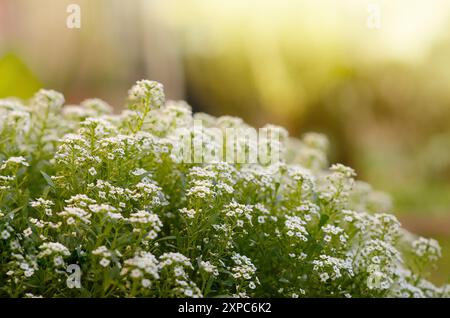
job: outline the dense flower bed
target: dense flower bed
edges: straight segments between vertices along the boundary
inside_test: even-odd
[[[207,128],[225,129],[248,127],[241,119],[227,116],[216,118],[202,113],[194,114],[185,102],[166,102],[161,84],[145,80],[137,83],[129,92],[128,109],[117,115],[113,114],[109,105],[98,99],[87,100],[78,105],[64,105],[64,96],[54,91],[40,90],[28,104],[14,99],[0,100],[0,296],[7,297],[135,297],[210,297],[214,296],[259,297],[430,297],[450,296],[447,288],[435,286],[425,279],[442,252],[434,239],[417,238],[403,230],[394,216],[389,214],[390,202],[387,196],[371,189],[368,184],[354,180],[355,174],[351,168],[338,164],[329,166],[326,159],[327,139],[319,134],[306,134],[302,140],[291,138],[281,127],[267,126],[269,134],[258,142],[281,154],[275,162],[259,163],[216,161],[204,162],[179,160],[179,146],[187,130],[194,143],[200,139],[200,149],[211,149],[215,142]],[[262,146],[247,144],[239,135],[235,142],[243,152]],[[204,125],[200,129],[192,124],[196,120]]]

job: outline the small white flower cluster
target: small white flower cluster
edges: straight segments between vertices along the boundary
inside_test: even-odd
[[[341,245],[346,245],[349,239],[349,237],[342,228],[329,224],[328,224],[324,226],[323,225],[322,230],[324,235],[323,238],[324,243],[329,245],[332,246],[331,250],[336,253],[338,253],[333,245],[337,245],[338,250],[339,249]]]
[[[257,269],[250,259],[247,256],[236,253],[231,256],[231,258],[234,264],[231,268],[232,276],[238,282],[236,285],[236,292],[235,297],[247,297],[247,292],[254,290],[260,282],[256,274]]]
[[[152,280],[157,280],[160,278],[159,273],[159,268],[158,261],[154,255],[148,252],[141,252],[136,254],[133,258],[124,261],[124,266],[121,272],[121,275],[127,275],[133,279],[142,279],[141,281],[143,288],[148,288],[151,286],[150,281],[143,281],[142,277]]]
[[[285,226],[287,231],[286,234],[290,237],[295,237],[299,239],[304,242],[308,241],[307,235],[308,236],[309,235],[305,227],[306,223],[306,222],[301,219],[300,217],[296,216],[286,216]]]
[[[202,297],[201,292],[198,288],[195,283],[190,280],[188,275],[185,269],[193,269],[192,265],[189,259],[180,253],[165,253],[157,259],[153,254],[146,252],[139,252],[132,258],[125,261],[120,275],[129,277],[131,281],[127,281],[129,285],[133,284],[138,285],[144,295],[149,290],[160,284],[170,285],[170,289],[166,292],[169,294],[160,294],[160,296],[183,297]]]
[[[207,273],[208,273],[214,276],[218,276],[219,274],[218,267],[212,264],[208,261],[201,261],[200,264],[200,269]]]
[[[339,206],[344,206],[348,200],[352,190],[353,190],[355,180],[352,178],[357,175],[352,168],[345,166],[341,164],[334,164],[329,168],[330,173],[325,176],[324,180],[321,180],[319,195],[321,199],[327,201]]]
[[[348,278],[353,276],[353,271],[350,259],[341,259],[337,258],[327,255],[320,255],[318,259],[312,261],[313,267],[313,271],[319,276],[320,282],[326,282],[329,280],[333,281],[338,279],[344,276],[345,274]]]
[[[140,80],[130,89],[129,94],[129,98],[133,100],[145,100],[149,99],[149,104],[153,107],[159,108],[162,107],[165,100],[165,97],[163,89],[163,85],[159,83],[154,81],[144,80]]]
[[[36,258],[33,256],[28,255],[24,255],[17,253],[12,254],[13,259],[11,263],[11,267],[6,273],[10,281],[12,277],[13,283],[18,283],[22,277],[27,278],[32,277],[39,268]]]
[[[315,179],[308,170],[302,167],[298,166],[291,166],[287,168],[286,172],[288,179],[287,177],[288,182],[286,184],[287,189],[293,194],[298,196],[299,199],[306,197],[314,190],[315,183]]]
[[[160,232],[163,225],[160,219],[156,214],[141,210],[131,214],[127,220],[134,225],[136,231],[136,224],[138,228],[142,226],[143,230],[147,231],[147,235],[146,235],[145,239],[149,240],[153,240],[157,237],[159,232]]]
[[[234,192],[233,185],[235,182],[235,171],[228,163],[217,162],[217,163],[204,166],[205,167],[192,167],[189,171],[188,175],[189,185],[185,195],[192,200],[199,200],[204,201],[207,199],[213,199],[218,196],[229,196]]]
[[[102,257],[99,263],[101,266],[106,267],[110,265],[110,259],[112,255],[112,252],[107,249],[106,246],[103,245],[92,251],[93,256],[94,255],[98,255]]]
[[[54,204],[54,202],[50,200],[47,200],[43,198],[37,198],[37,199],[30,202],[30,206],[36,209],[41,211],[48,216],[52,216],[53,212],[52,211],[52,207]]]
[[[105,214],[105,215],[109,220],[114,221],[118,220],[122,220],[126,219],[122,216],[122,214],[117,212],[118,210],[114,207],[108,204],[91,204],[88,206],[90,211],[95,214]]]
[[[4,161],[0,167],[0,170],[3,170],[11,166],[24,166],[28,167],[29,165],[27,161],[24,157],[20,156],[18,157],[10,157],[6,160]]]
[[[240,204],[233,200],[231,202],[224,207],[223,211],[222,211],[224,215],[234,221],[236,226],[239,227],[243,227],[245,221],[249,222],[252,226],[252,218],[253,208],[252,206]]]
[[[42,250],[41,251],[38,257],[43,257],[54,254],[60,254],[66,256],[70,255],[69,249],[60,243],[56,242],[50,242],[48,243],[44,243],[38,247]]]
[[[241,277],[247,280],[251,280],[256,272],[256,268],[253,264],[249,258],[244,255],[241,255],[237,253],[231,257],[234,262],[235,266],[233,268],[232,266],[233,276],[235,278],[241,278]]]
[[[391,287],[396,279],[402,263],[404,261],[400,253],[390,242],[377,239],[369,240],[363,243],[362,249],[356,260],[355,270],[359,272],[365,272],[368,274],[368,278],[366,282],[369,289],[380,289],[385,290]]]
[[[91,215],[90,213],[81,208],[68,206],[68,207],[63,208],[65,209],[61,212],[57,213],[58,215],[63,217],[68,225],[72,225],[77,223],[80,222],[87,224],[91,223],[90,219]]]
[[[42,208],[46,209],[49,208],[55,204],[50,200],[46,200],[42,198],[37,198],[37,199],[31,202],[30,205],[34,208]]]
[[[420,259],[424,260],[424,259],[430,263],[434,263],[435,262],[441,258],[441,249],[438,242],[436,240],[432,239],[428,239],[421,237],[420,237],[412,243],[414,253],[418,256],[420,257]]]
[[[256,195],[260,194],[263,198],[267,196],[267,194],[275,192],[276,176],[271,168],[273,167],[264,167],[257,165],[251,165],[249,166],[244,166],[239,173],[240,174],[240,178],[238,182],[239,186],[246,190],[249,194]]]
[[[0,189],[3,193],[0,194],[0,197],[5,196],[8,190],[12,190],[11,186],[16,179],[16,175],[18,171],[21,167],[29,167],[27,160],[22,156],[18,157],[10,157],[6,160],[3,161],[0,167]]]
[[[195,218],[196,212],[194,209],[181,208],[183,209],[179,209],[180,214],[189,219],[191,219]]]
[[[34,98],[34,102],[35,107],[37,107],[48,108],[51,112],[55,113],[59,111],[63,105],[65,100],[63,95],[60,93],[53,90],[49,90],[41,89],[36,94]],[[41,109],[41,112],[45,113],[45,111]]]

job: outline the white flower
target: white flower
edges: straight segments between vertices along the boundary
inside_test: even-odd
[[[330,168],[331,171],[342,174],[343,175],[348,178],[356,176],[355,170],[351,168],[338,163],[339,164],[333,164]]]
[[[163,85],[159,83],[154,81],[144,80],[139,80],[129,91],[129,97],[132,101],[137,99],[144,100],[149,99],[150,106],[154,108],[161,108],[165,101],[165,98],[163,89]]]
[[[30,227],[29,227],[23,231],[24,236],[27,237],[31,235],[32,233],[32,231]]]
[[[287,231],[287,235],[290,236],[294,236],[294,235],[304,241],[307,241],[307,237],[308,233],[305,227],[306,223],[306,222],[301,219],[300,217],[294,216],[286,216],[285,227],[286,225]]]
[[[39,108],[48,108],[49,111],[53,113],[57,113],[61,108],[64,103],[64,96],[58,92],[52,90],[40,89],[33,98],[36,107],[38,107],[38,111],[45,114],[45,110]]]
[[[106,258],[102,258],[99,263],[101,266],[106,267],[110,264],[110,260]]]
[[[436,240],[432,239],[428,239],[421,237],[420,237],[412,243],[413,249],[415,254],[420,257],[425,258],[430,262],[433,262],[437,260],[441,257],[441,248],[439,244]]]
[[[54,205],[54,202],[50,200],[46,200],[42,198],[39,198],[31,202],[30,205],[35,208],[41,208],[39,207],[45,208],[49,208]]]
[[[21,269],[25,270],[29,269],[29,265],[26,263],[21,263],[20,266]]]
[[[105,247],[107,246],[101,245],[103,246],[100,246],[94,250],[93,249],[92,254],[96,255],[100,255],[108,251],[109,250]]]
[[[94,176],[97,175],[97,172],[95,168],[93,167],[91,167],[88,171],[90,175]]]
[[[60,256],[56,256],[54,259],[54,265],[57,266],[61,266],[64,262],[62,257]]]
[[[131,277],[136,278],[141,277],[142,275],[142,271],[138,269],[133,269],[131,272]]]
[[[31,277],[34,273],[35,272],[34,269],[30,268],[32,269],[29,269],[25,271],[24,272],[25,277]]]
[[[117,213],[107,212],[106,216],[113,220],[121,220],[125,218],[121,215],[123,214]]]
[[[181,214],[187,218],[192,219],[195,217],[196,213],[197,212],[193,209],[191,209],[183,208],[179,210],[180,214]]]
[[[4,162],[0,168],[0,170],[2,170],[12,164],[19,165],[27,166],[28,167],[29,165],[25,158],[21,156],[17,157],[10,157],[5,161]]]
[[[244,279],[249,280],[254,276],[256,272],[256,268],[249,258],[244,255],[241,255],[235,252],[232,256],[232,260],[234,261],[235,265],[232,269],[233,277],[235,278],[239,278],[243,277]]]
[[[329,274],[327,273],[322,273],[319,275],[320,277],[321,282],[326,282],[329,278]]]
[[[53,254],[57,254],[67,256],[71,255],[70,254],[69,250],[63,245],[61,243],[55,242],[47,242],[49,243],[44,243],[39,246],[39,248],[42,251],[38,254],[38,258],[40,258]]]
[[[148,172],[145,169],[139,168],[137,169],[136,169],[132,171],[131,172],[132,175],[136,176],[140,176]]]
[[[185,273],[183,267],[179,266],[178,266],[174,268],[174,272],[175,276],[184,276]]]
[[[148,288],[151,287],[151,281],[148,279],[142,279],[141,283],[144,288]]]
[[[159,279],[159,266],[158,261],[153,254],[146,252],[135,253],[137,254],[133,258],[127,259],[124,263],[124,268],[121,273],[121,275],[126,275],[131,268],[130,276],[133,278],[137,278],[143,276],[141,269],[145,271],[145,273],[149,275],[154,279]]]
[[[213,274],[213,276],[218,276],[219,274],[217,267],[218,266],[216,266],[212,264],[208,261],[201,261],[200,264],[200,268],[206,272],[209,273]]]
[[[12,241],[10,244],[10,246],[12,250],[16,250],[20,248],[20,245],[18,241]]]
[[[151,230],[147,235],[148,238],[152,240],[153,240],[158,236],[157,232],[156,232],[153,230]]]
[[[8,231],[4,230],[3,232],[2,230],[1,236],[4,240],[8,239],[10,237],[10,233]]]

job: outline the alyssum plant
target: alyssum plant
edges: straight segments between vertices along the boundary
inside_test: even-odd
[[[26,104],[14,99],[0,100],[0,297],[212,297],[216,296],[257,297],[449,297],[448,288],[435,286],[425,279],[442,252],[434,239],[418,238],[404,231],[394,216],[385,212],[390,209],[388,198],[364,183],[354,180],[355,173],[351,168],[338,164],[328,167],[326,156],[327,140],[319,134],[306,134],[302,140],[288,137],[285,130],[271,126],[266,127],[271,133],[257,141],[281,154],[276,161],[246,163],[221,161],[203,162],[187,162],[179,159],[180,127],[192,137],[192,144],[200,144],[201,149],[226,149],[231,144],[211,137],[207,128],[225,129],[248,127],[240,119],[226,116],[218,118],[199,113],[193,115],[185,102],[165,102],[162,85],[144,79],[130,89],[128,109],[117,115],[112,114],[110,106],[98,99],[85,100],[80,106],[68,105],[63,107],[64,97],[55,91],[41,90]],[[238,151],[245,152],[259,147],[242,136],[234,141]],[[200,121],[205,129],[192,129],[194,120]]]

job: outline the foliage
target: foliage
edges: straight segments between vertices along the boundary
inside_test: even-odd
[[[0,81],[0,98],[12,96],[16,96],[22,98],[28,98],[32,96],[34,92],[42,86],[33,74],[17,56],[11,53],[3,55],[0,59],[0,72],[1,76]]]
[[[80,106],[64,106],[64,96],[54,91],[40,90],[28,104],[15,99],[1,100],[0,155],[0,295],[12,297],[211,297],[216,296],[255,297],[431,297],[449,296],[447,289],[434,286],[426,280],[427,273],[440,256],[440,248],[436,240],[414,237],[402,229],[395,217],[387,212],[390,208],[389,197],[356,180],[354,170],[338,163],[329,167],[326,159],[327,141],[324,136],[312,133],[299,140],[289,137],[284,130],[269,136],[281,142],[283,157],[269,165],[222,162],[204,163],[182,163],[173,151],[180,142],[179,127],[210,140],[205,131],[194,131],[193,119],[201,120],[205,126],[221,129],[246,126],[240,119],[225,116],[218,118],[199,113],[193,115],[185,102],[165,102],[162,84],[144,80],[139,82],[130,90],[128,109],[117,115],[113,114],[109,105],[98,99],[85,100]],[[81,268],[81,288],[71,288],[72,272],[67,270],[72,263]]]

